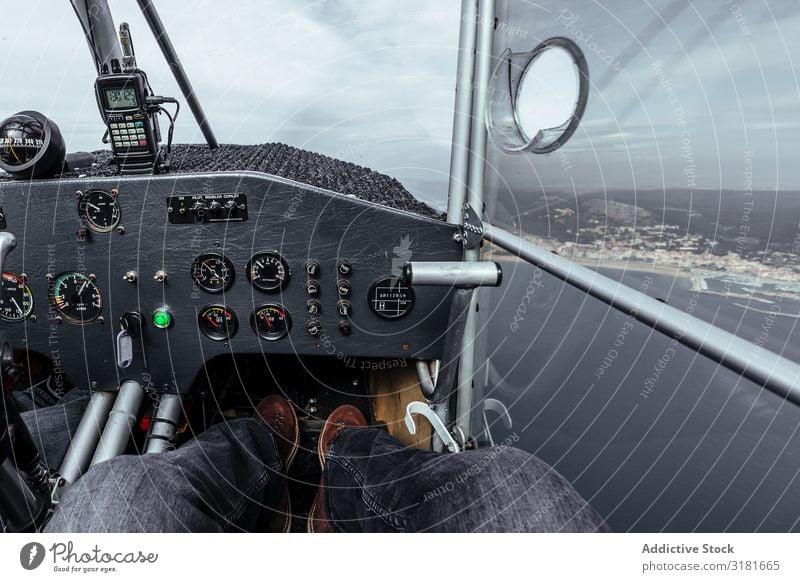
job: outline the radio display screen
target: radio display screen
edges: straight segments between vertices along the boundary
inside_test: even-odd
[[[139,106],[135,90],[126,88],[113,88],[109,89],[105,89],[105,95],[107,108],[111,110],[124,109],[135,109]]]

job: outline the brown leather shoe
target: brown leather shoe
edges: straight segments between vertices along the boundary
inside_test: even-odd
[[[256,413],[272,430],[284,468],[284,476],[288,475],[289,469],[297,453],[299,446],[299,424],[296,413],[290,402],[278,395],[271,395],[264,398],[256,407]],[[279,507],[272,512],[269,526],[272,532],[287,532],[291,530],[292,516],[288,485],[285,479]]]
[[[270,395],[262,399],[256,408],[256,414],[272,429],[281,457],[285,472],[287,473],[297,453],[299,446],[299,422],[293,406],[284,398],[278,395]]]
[[[334,531],[326,508],[324,480],[325,457],[331,444],[339,435],[342,431],[348,428],[362,428],[368,426],[367,420],[357,407],[350,405],[342,405],[334,410],[329,416],[320,434],[318,444],[318,455],[323,473],[315,500],[310,511],[308,521],[308,532],[313,533],[326,533]]]

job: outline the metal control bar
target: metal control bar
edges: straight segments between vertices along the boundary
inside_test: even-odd
[[[503,230],[484,223],[484,238],[571,285],[671,337],[748,379],[800,406],[800,365],[727,332],[690,314],[660,302],[598,273],[552,253]]]
[[[160,453],[164,452],[170,448],[172,440],[176,432],[182,410],[181,397],[176,394],[163,394],[160,399],[157,411],[152,420],[150,430],[147,436],[146,454]]]
[[[486,261],[488,262],[406,262],[403,271],[403,276],[408,284],[422,286],[437,286],[441,285],[454,287],[471,288],[482,286],[499,286],[502,281],[502,268],[499,263]]]
[[[115,400],[115,393],[99,391],[93,394],[70,444],[69,448],[60,466],[59,473],[66,483],[74,483],[88,469]]]
[[[144,397],[144,390],[138,382],[129,380],[122,383],[118,392],[107,422],[99,441],[97,449],[91,461],[91,466],[121,455],[125,450],[132,435],[132,431],[138,416]]]

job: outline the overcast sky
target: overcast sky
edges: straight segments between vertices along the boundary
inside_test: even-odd
[[[368,0],[310,1],[306,0],[234,1],[193,0],[189,2],[161,1],[156,4],[221,143],[258,143],[278,141],[352,161],[394,175],[420,196],[444,204],[447,186],[458,37],[458,0]],[[94,68],[82,31],[68,0],[0,0],[0,118],[28,108],[41,111],[59,123],[70,151],[100,149],[103,130],[93,95]],[[139,66],[147,71],[156,93],[181,96],[133,0],[111,0],[116,25],[125,20],[131,25]],[[183,109],[176,133],[175,142],[203,141],[187,107]]]

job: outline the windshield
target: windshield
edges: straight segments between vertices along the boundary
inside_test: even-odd
[[[158,9],[220,142],[246,144],[281,142],[366,166],[398,178],[413,194],[442,209],[446,206],[454,84],[458,41],[459,1],[428,3],[423,0],[358,2],[351,0],[332,2],[284,0],[266,3],[253,0],[221,3],[208,0],[199,2],[160,2]],[[19,26],[6,28],[0,38],[1,77],[15,81],[0,85],[0,98],[10,116],[10,108],[40,110],[58,123],[65,135],[68,151],[100,149],[103,130],[93,91],[95,72],[79,23],[68,1],[43,8],[37,3],[10,2],[3,5],[2,18]],[[117,26],[124,20],[130,24],[139,66],[146,71],[156,92],[180,97],[180,92],[138,8],[129,2],[110,1]],[[187,109],[175,129],[175,143],[201,143],[203,138]]]

